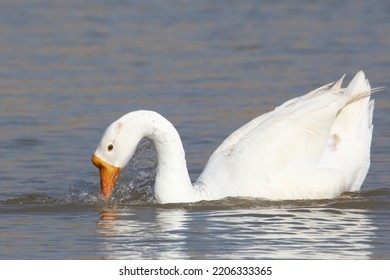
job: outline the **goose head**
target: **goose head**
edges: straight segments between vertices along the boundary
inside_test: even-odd
[[[92,157],[92,163],[99,169],[101,190],[103,197],[108,198],[111,196],[122,168],[129,162],[135,151],[138,143],[143,137],[142,126],[138,119],[137,114],[129,113],[114,122],[107,127],[97,148]]]

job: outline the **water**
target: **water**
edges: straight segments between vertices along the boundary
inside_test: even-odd
[[[91,164],[90,158],[106,126],[121,115],[137,109],[156,110],[174,123],[183,139],[191,178],[196,179],[211,153],[228,134],[257,115],[264,113],[286,100],[337,79],[344,73],[349,74],[347,80],[360,69],[364,69],[373,86],[390,87],[388,75],[390,67],[390,4],[386,1],[355,1],[350,3],[337,1],[187,1],[183,0],[143,1],[14,0],[2,2],[0,12],[0,255],[1,259],[312,259],[390,259],[390,135],[389,118],[390,98],[387,91],[376,95],[371,169],[360,193],[343,195],[334,200],[271,202],[257,200],[229,199],[191,204],[157,205],[152,198],[155,163],[155,154],[149,143],[142,143],[136,157],[124,172],[113,198],[106,204],[100,199],[98,172]]]

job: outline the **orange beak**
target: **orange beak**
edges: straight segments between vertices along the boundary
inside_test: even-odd
[[[121,169],[121,168],[113,166],[112,165],[105,162],[96,156],[94,154],[92,157],[92,163],[99,169],[100,177],[101,191],[102,195],[106,198],[110,197],[115,186],[116,182],[119,177]]]

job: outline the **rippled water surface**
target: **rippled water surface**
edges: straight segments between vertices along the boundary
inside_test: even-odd
[[[389,80],[390,58],[390,5],[388,1],[296,1],[187,1],[183,0],[145,1],[12,0],[1,2],[0,17],[0,259],[326,259],[390,259],[390,113]],[[156,163],[153,147],[147,142],[141,143],[135,157],[123,173],[113,197],[107,204],[99,197],[99,180],[97,170],[90,164],[90,158],[106,126],[115,119],[132,110],[145,109],[158,111],[174,123],[182,137],[191,178],[196,179],[211,153],[233,130],[288,99],[335,80],[346,72],[348,81],[360,68],[365,71],[373,86],[385,86],[387,90],[376,95],[371,169],[360,193],[347,193],[334,200],[273,202],[229,198],[219,201],[182,204],[159,205],[153,199],[153,185]]]

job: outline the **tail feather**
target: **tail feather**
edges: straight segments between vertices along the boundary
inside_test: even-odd
[[[347,94],[351,96],[362,93],[363,92],[369,92],[371,91],[371,87],[369,81],[367,80],[363,71],[359,71],[352,80],[348,86],[346,90]]]
[[[341,88],[342,83],[346,75],[344,74],[341,78],[332,85],[331,89],[334,90],[340,90]]]
[[[371,89],[370,83],[368,79],[367,80],[363,71],[359,71],[352,80],[346,89],[346,94],[351,97],[350,98],[347,103],[346,105],[371,96],[372,94],[383,90],[383,89],[385,89],[380,87]],[[368,102],[368,98],[366,102],[367,104]]]

